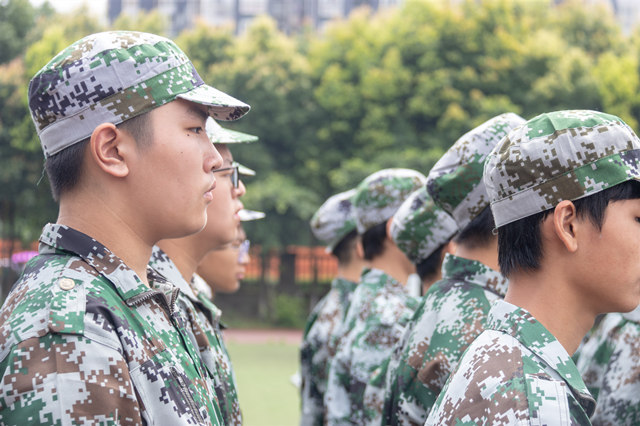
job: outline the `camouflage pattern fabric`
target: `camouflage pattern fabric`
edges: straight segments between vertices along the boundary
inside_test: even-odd
[[[502,300],[494,301],[488,317],[486,328],[468,348],[459,361],[457,367],[451,375],[428,417],[426,425],[478,424],[491,425],[498,424],[539,425],[590,425],[589,416],[594,413],[595,403],[570,356],[552,334],[527,311]]]
[[[457,224],[447,213],[435,204],[427,192],[426,187],[423,186],[411,194],[401,205],[393,217],[390,228],[390,237],[405,255],[416,265],[426,259],[441,246],[449,241],[457,231]]]
[[[561,200],[575,200],[598,192],[626,181],[640,179],[640,141],[632,129],[618,117],[600,112],[584,110],[558,111],[539,115],[509,133],[494,149],[487,159],[484,172],[484,179],[490,199],[496,227],[501,226],[555,207]]]
[[[396,425],[423,424],[450,374],[457,364],[459,359],[468,346],[484,329],[486,319],[492,302],[504,298],[509,282],[498,272],[477,261],[447,254],[443,263],[443,278],[433,285],[422,299],[419,307],[407,327],[407,331],[391,356],[384,380],[384,393],[383,424]]]
[[[214,143],[232,144],[239,143],[249,143],[258,141],[259,137],[245,133],[224,128],[209,116],[206,123],[206,133],[210,140]]]
[[[223,423],[211,377],[187,326],[190,321],[179,307],[179,290],[152,270],[148,270],[149,288],[117,257],[97,241],[66,226],[49,224],[44,227],[38,256],[31,260],[5,301],[0,312],[0,370],[2,374],[0,389],[0,423],[17,425],[38,424],[166,424],[179,425],[208,424],[219,425]]]
[[[179,98],[209,106],[208,113],[219,120],[236,120],[250,110],[248,105],[204,83],[187,57],[171,40],[151,34],[127,31],[113,31],[90,35],[76,42],[58,54],[35,75],[29,85],[28,95],[30,111],[46,158],[90,136],[97,125],[107,122],[117,124]]]
[[[324,409],[323,402],[327,384],[330,360],[335,356],[336,348],[332,343],[336,341],[338,333],[350,304],[351,298],[357,284],[341,278],[335,278],[332,283],[330,290],[315,307],[311,313],[307,322],[303,336],[300,353],[301,377],[301,400],[302,406],[301,425],[324,425]]]
[[[187,325],[189,336],[198,350],[202,360],[208,372],[213,378],[215,386],[215,392],[225,425],[242,425],[242,418],[237,393],[234,374],[229,356],[224,342],[220,325],[221,310],[217,308],[206,294],[198,291],[193,283],[187,282],[182,276],[176,265],[158,246],[154,246],[149,266],[159,273],[180,290],[176,301],[176,305],[188,320]]]
[[[640,307],[629,313],[621,314],[607,314],[584,345],[577,366],[587,387],[597,401],[596,410],[591,418],[592,424],[605,425],[640,425]]]
[[[314,214],[310,222],[311,230],[315,237],[328,245],[327,251],[332,251],[335,246],[348,234],[356,228],[353,205],[353,197],[356,193],[355,189],[336,194],[328,198],[319,208]]]
[[[523,118],[513,113],[505,113],[491,119],[461,136],[448,150],[429,172],[427,186],[429,193],[436,203],[454,218],[461,230],[490,204],[482,178],[485,161],[490,152],[509,131],[526,122]]]
[[[426,184],[426,177],[415,170],[396,168],[379,170],[366,178],[357,186],[353,201],[358,232],[361,234],[373,227],[390,219],[408,196],[413,192]]]
[[[390,354],[391,350],[402,334],[417,305],[417,301],[406,293],[404,286],[382,271],[375,269],[365,269],[360,283],[354,292],[351,305],[348,310],[343,329],[344,333],[335,356],[331,362],[327,389],[325,394],[326,420],[327,424],[364,424],[364,395],[365,387],[372,373]]]

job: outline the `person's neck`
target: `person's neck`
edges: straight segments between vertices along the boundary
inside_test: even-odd
[[[146,269],[151,255],[152,247],[154,243],[138,233],[130,225],[128,221],[99,196],[85,195],[82,200],[76,197],[70,196],[60,202],[59,214],[56,223],[70,227],[91,237],[107,248],[128,267],[135,272],[143,283],[149,286]]]
[[[338,263],[337,277],[349,281],[356,283],[360,282],[360,278],[363,268],[367,265],[363,262],[353,261],[348,263],[342,264]]]
[[[593,325],[596,315],[588,310],[578,295],[571,293],[571,286],[562,278],[563,274],[550,271],[539,270],[533,273],[517,273],[509,277],[509,286],[505,297],[505,301],[525,309],[531,313],[534,317],[552,333],[570,355],[575,352],[584,336]]]
[[[381,270],[403,285],[406,285],[409,275],[415,271],[410,270],[411,264],[406,257],[398,248],[394,246],[392,247],[387,247],[384,252],[370,261],[370,267]]]
[[[200,262],[206,253],[202,253],[196,248],[194,244],[190,244],[191,240],[189,237],[178,239],[169,239],[158,242],[158,246],[162,249],[173,262],[178,269],[182,277],[189,283],[195,273]]]
[[[457,245],[455,252],[456,256],[471,260],[477,261],[496,271],[499,271],[498,256],[497,238],[493,238],[489,243],[479,247],[471,247],[462,243]]]

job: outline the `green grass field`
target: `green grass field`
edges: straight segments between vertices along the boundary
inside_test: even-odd
[[[252,344],[228,342],[227,347],[232,361],[238,387],[239,399],[243,414],[245,426],[279,426],[298,425],[300,416],[300,404],[298,391],[291,382],[290,377],[299,369],[298,354],[298,346],[284,343],[268,343]]]

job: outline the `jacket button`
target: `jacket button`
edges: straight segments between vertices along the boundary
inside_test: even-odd
[[[58,283],[60,288],[64,290],[70,290],[74,288],[75,287],[75,283],[72,279],[68,278],[61,278]]]

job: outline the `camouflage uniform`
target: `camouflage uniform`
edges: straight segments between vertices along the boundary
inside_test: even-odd
[[[640,307],[626,314],[611,313],[606,315],[583,346],[577,366],[587,387],[597,401],[596,409],[591,419],[594,424],[609,425],[638,425],[640,421]]]
[[[403,203],[393,217],[390,228],[390,237],[404,254],[416,265],[428,258],[439,248],[450,240],[457,230],[457,224],[447,213],[436,205],[428,194],[425,185],[409,196]],[[383,364],[376,369],[366,387],[364,397],[364,418],[367,424],[380,424],[382,420],[382,413],[388,363],[386,359]],[[409,324],[406,328],[407,331],[413,325]]]
[[[148,269],[149,288],[118,258],[102,245],[86,235],[65,226],[45,225],[40,241],[40,255],[31,260],[8,296],[0,312],[0,336],[2,384],[0,390],[0,423],[5,424],[63,423],[140,424],[224,424],[215,397],[213,376],[200,356],[198,342],[189,326],[191,320],[181,308],[180,291],[153,271]]]
[[[491,269],[479,262],[447,254],[443,267],[443,279],[432,286],[424,297],[407,330],[407,334],[396,348],[397,353],[393,354],[387,377],[388,384],[385,396],[384,417],[384,424],[424,424],[429,412],[451,372],[456,366],[460,357],[469,344],[484,330],[485,320],[492,301],[504,298],[507,287],[507,280],[498,272]]]
[[[188,330],[193,343],[198,349],[203,362],[214,381],[216,395],[225,425],[242,425],[242,418],[237,393],[234,374],[229,356],[224,342],[220,325],[221,312],[205,294],[195,290],[193,285],[185,280],[172,260],[158,247],[154,246],[149,266],[160,274],[180,290],[177,297],[176,305],[188,320]]]
[[[404,286],[379,269],[365,269],[359,285],[354,292],[349,310],[345,319],[343,331],[351,330],[342,337],[336,354],[331,363],[325,399],[327,410],[327,424],[362,424],[364,420],[364,406],[363,401],[365,388],[372,372],[388,357],[393,345],[398,341],[418,302],[406,293]]]
[[[424,297],[405,334],[390,358],[384,380],[385,392],[383,414],[383,424],[423,424],[445,382],[464,350],[482,330],[492,300],[503,298],[506,292],[507,282],[499,273],[478,262],[447,254],[443,267],[443,279],[432,286]],[[486,190],[481,178],[484,163],[488,154],[507,132],[526,121],[515,114],[507,113],[493,118],[460,137],[438,162],[429,173],[427,187],[435,202],[452,215],[459,229],[463,229],[489,205]]]
[[[301,388],[302,407],[301,424],[306,425],[322,425],[324,421],[323,399],[326,391],[330,360],[335,356],[336,350],[335,344],[338,338],[338,331],[341,327],[344,316],[349,307],[352,295],[357,283],[336,277],[331,284],[331,289],[315,307],[307,320],[300,352],[301,376],[302,381]]]
[[[324,413],[323,402],[326,389],[330,361],[336,353],[336,346],[344,318],[350,304],[352,294],[357,284],[338,277],[332,281],[330,290],[313,309],[307,321],[300,351],[301,381],[302,425],[320,425],[324,423]],[[356,228],[352,200],[355,190],[349,190],[329,197],[312,217],[310,224],[315,237],[327,244],[328,253]]]
[[[429,416],[427,424],[479,423],[560,424],[588,425],[595,408],[595,403],[570,356],[554,336],[526,310],[502,301],[496,301],[490,312],[487,329],[469,346],[439,397]],[[640,141],[630,128],[617,117],[595,111],[559,111],[540,115],[511,131],[494,149],[486,161],[483,176],[498,232],[501,226],[555,207],[562,200],[573,200],[590,195],[617,184],[639,177]]]
[[[404,286],[382,271],[375,269],[364,269],[360,283],[355,291],[340,334],[338,350],[330,366],[328,383],[325,395],[326,421],[330,424],[339,424],[350,423],[361,424],[364,420],[364,391],[371,374],[388,356],[393,346],[401,336],[404,326],[410,318],[417,303],[413,297],[409,296]],[[426,178],[418,172],[407,169],[385,169],[370,175],[358,187],[353,200],[358,232],[363,233],[375,226],[388,220],[393,216],[406,198],[426,183]]]
[[[527,311],[499,299],[492,305],[487,321],[486,330],[478,336],[463,355],[430,413],[426,425],[461,424],[511,424],[534,425],[550,424],[565,425],[588,425],[590,416],[595,408],[595,401],[587,389],[569,355],[555,337]]]

